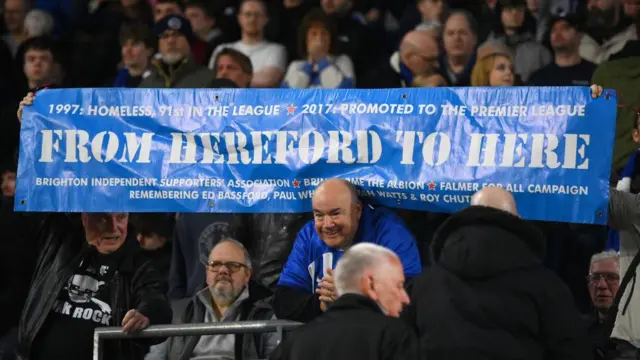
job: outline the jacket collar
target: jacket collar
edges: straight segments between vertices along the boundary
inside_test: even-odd
[[[472,226],[480,224],[486,226],[494,226],[514,234],[528,246],[538,258],[543,258],[545,251],[545,240],[543,235],[537,228],[527,221],[503,211],[488,207],[480,206],[471,206],[453,215],[443,223],[434,235],[432,246],[432,259],[435,263],[440,256],[443,247],[450,234],[466,226]]]
[[[350,293],[348,293],[339,297],[329,308],[328,312],[342,311],[349,310],[366,310],[371,311],[376,313],[385,314],[380,307],[376,302],[369,298],[363,295]]]

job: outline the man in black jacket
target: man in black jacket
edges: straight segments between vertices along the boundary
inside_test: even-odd
[[[133,232],[128,232],[128,213],[82,213],[79,220],[74,215],[56,214],[48,215],[40,225],[38,239],[40,252],[30,290],[20,319],[18,354],[20,359],[36,360],[47,359],[87,360],[92,358],[93,334],[96,328],[106,326],[121,326],[124,332],[140,331],[151,324],[171,323],[172,312],[164,291],[163,282],[149,260],[143,255]],[[148,340],[124,340],[105,343],[105,359],[143,359],[150,345],[164,340],[156,338]]]
[[[385,360],[389,359],[408,360],[416,360],[420,358],[419,345],[413,330],[397,318],[405,305],[410,302],[404,287],[405,278],[402,263],[393,251],[373,243],[359,243],[347,250],[338,262],[335,272],[335,284],[339,297],[324,314],[293,332],[276,350],[270,360],[359,360]]]
[[[415,279],[411,293],[412,305],[406,317],[416,326],[425,358],[454,360],[463,359],[544,359],[581,360],[592,359],[585,329],[568,289],[555,274],[543,267],[541,263],[545,242],[540,232],[532,225],[518,217],[515,202],[511,194],[500,188],[485,188],[473,196],[470,207],[452,216],[440,227],[433,240],[433,266]]]

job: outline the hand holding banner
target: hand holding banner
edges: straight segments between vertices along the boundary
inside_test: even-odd
[[[523,218],[588,223],[605,223],[616,108],[615,95],[592,100],[588,88],[454,88],[363,90],[63,89],[42,91],[24,112],[15,210],[30,211],[225,212],[310,212],[312,191],[324,178],[343,177],[356,184],[364,200],[386,206],[419,210],[452,212],[468,206],[470,195],[485,186],[501,186],[514,193]]]

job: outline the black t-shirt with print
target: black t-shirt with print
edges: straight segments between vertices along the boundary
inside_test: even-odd
[[[88,360],[92,359],[93,341],[93,334],[96,327],[113,326],[111,297],[109,283],[118,267],[121,256],[121,250],[107,255],[96,253],[84,260],[82,264],[77,268],[58,296],[54,306],[37,336],[32,347],[32,360],[62,359],[69,360]]]

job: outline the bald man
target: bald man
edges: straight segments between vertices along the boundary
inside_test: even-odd
[[[393,54],[389,60],[366,77],[363,84],[363,88],[388,88],[409,87],[413,86],[413,81],[415,77],[426,77],[438,73],[438,58],[440,53],[438,43],[436,38],[432,32],[428,30],[415,30],[406,34],[402,40],[398,51]]]
[[[333,278],[333,270],[344,252],[354,244],[368,242],[382,246],[396,253],[402,262],[405,277],[412,278],[419,274],[422,268],[419,254],[415,240],[399,217],[392,211],[385,209],[375,209],[361,202],[353,185],[343,179],[330,179],[319,185],[315,191],[312,201],[314,219],[306,224],[299,232],[279,280],[275,295],[274,310],[278,318],[304,322],[308,322],[320,315],[334,302],[337,296]]]
[[[432,358],[451,360],[482,359],[577,359],[592,359],[585,327],[568,288],[557,276],[542,265],[541,259],[545,250],[544,238],[537,228],[519,217],[514,197],[503,188],[485,188],[473,195],[470,207],[451,216],[437,231],[432,243],[433,265],[414,280],[410,295],[412,303],[405,316],[418,331],[425,360]]]

